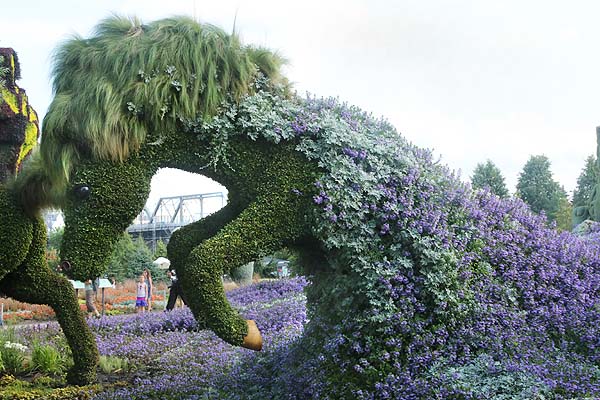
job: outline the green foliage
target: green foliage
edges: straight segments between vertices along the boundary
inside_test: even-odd
[[[450,388],[459,393],[468,393],[476,399],[519,400],[552,398],[549,389],[546,384],[537,377],[526,372],[518,371],[510,371],[499,362],[486,355],[481,355],[467,365],[458,367],[450,365],[444,365],[440,362],[430,370],[431,374],[441,380]]]
[[[146,269],[150,270],[154,275],[158,275],[158,271],[152,262],[153,260],[153,255],[141,236],[138,236],[134,241],[134,247],[135,251],[131,260],[129,268],[130,268],[130,274],[134,275],[131,277],[137,277]]]
[[[98,385],[91,385],[84,387],[77,386],[53,388],[59,384],[53,379],[46,377],[33,378],[32,382],[16,379],[11,375],[4,375],[0,380],[0,400],[36,400],[40,399],[47,400],[87,400],[92,398],[94,394],[100,392],[102,388]]]
[[[58,350],[52,346],[34,342],[32,345],[31,362],[31,368],[37,371],[48,374],[58,374],[64,371],[66,368],[62,357]]]
[[[88,383],[94,380],[98,354],[94,340],[76,301],[74,289],[67,279],[53,272],[48,266],[46,255],[47,246],[46,229],[43,222],[39,217],[41,201],[35,202],[35,206],[22,201],[27,198],[47,199],[47,193],[40,193],[36,191],[44,188],[45,179],[43,172],[31,181],[32,175],[21,172],[6,185],[0,185],[0,244],[0,292],[20,301],[37,304],[46,304],[52,307],[71,347],[76,368],[71,369],[68,374],[69,382],[79,384]],[[18,120],[22,124],[3,126],[5,137],[25,137],[9,145],[18,144],[13,168],[17,168],[30,149],[37,141],[37,116],[28,104],[24,91],[20,90],[9,107],[14,108],[18,104]],[[20,373],[24,370],[24,355],[18,347],[5,339],[0,347],[5,370],[9,372]],[[11,78],[19,79],[19,68],[14,51],[8,49],[14,58],[14,69],[10,70]],[[38,165],[37,172],[46,170]]]
[[[71,278],[83,281],[104,275],[114,245],[142,208],[150,191],[150,179],[145,165],[135,162],[125,163],[97,162],[81,166],[73,175],[69,183],[64,212],[65,223],[71,229],[65,229],[60,253],[61,259],[70,261],[72,268],[68,273]],[[90,195],[82,194],[84,186]],[[76,225],[70,221],[77,221]]]
[[[231,269],[231,277],[234,282],[238,285],[247,285],[252,283],[253,276],[254,272],[254,268],[255,262],[250,262],[239,267]]]
[[[165,243],[161,240],[156,241],[156,246],[153,257],[156,259],[160,257],[162,257],[166,258],[167,256],[167,247]]]
[[[74,289],[67,279],[52,272],[48,267],[45,259],[46,251],[46,228],[40,219],[33,219],[24,213],[14,193],[0,185],[0,204],[3,210],[1,227],[6,227],[6,231],[0,228],[0,240],[3,244],[0,255],[3,278],[0,282],[0,291],[9,296],[21,301],[37,304],[48,304],[55,310],[57,318],[66,335],[69,344],[73,349],[73,355],[76,368],[69,371],[69,381],[75,383],[87,383],[95,379],[95,367],[98,354],[94,344],[94,340],[76,301]],[[13,351],[3,355],[5,367],[15,372],[19,371],[19,354]]]
[[[0,222],[0,242],[4,250],[0,252],[0,277],[12,271],[24,261],[29,249],[29,245],[33,239],[33,227],[30,220],[25,217],[21,208],[19,206],[15,194],[9,191],[4,187],[0,185],[0,208],[3,214],[2,224]]]
[[[298,252],[288,248],[282,248],[271,255],[263,259],[256,262],[255,265],[254,272],[265,278],[270,278],[277,277],[277,262],[280,260],[288,261],[288,270],[291,276],[297,275],[300,271],[299,256]]]
[[[153,277],[165,275],[152,263],[153,259],[152,253],[149,249],[140,235],[134,241],[129,234],[123,233],[118,240],[110,257],[106,274],[120,281],[127,279],[137,279],[144,269],[148,268],[151,272]]]
[[[48,233],[47,248],[50,249],[56,249],[56,250],[60,249],[60,244],[61,244],[64,232],[64,228],[61,227],[59,228],[54,229]]]
[[[553,178],[550,168],[551,164],[548,158],[543,156],[531,156],[523,168],[518,180],[517,187],[517,196],[527,203],[534,212],[539,213],[544,211],[550,221],[555,221],[561,201],[567,197],[565,190]]]
[[[572,220],[573,212],[573,205],[566,197],[562,198],[562,196],[559,200],[559,206],[556,215],[555,219],[557,228],[562,231],[571,231],[573,227],[573,218]]]
[[[107,270],[107,275],[113,277],[118,281],[122,281],[130,277],[130,274],[128,266],[134,252],[135,252],[135,248],[131,236],[126,233],[123,233],[115,244],[114,249],[109,260]]]
[[[481,163],[477,164],[472,176],[471,181],[473,188],[480,189],[488,188],[493,193],[502,198],[506,198],[509,194],[505,184],[504,178],[500,170],[491,160],[487,160],[485,164]]]
[[[136,251],[132,238],[127,233],[123,233],[116,245],[110,259],[107,273],[109,276],[113,276],[118,280],[123,280],[129,278],[136,278],[134,273],[132,277],[132,272],[130,269],[130,265]]]
[[[7,341],[1,344],[0,353],[2,360],[3,367],[5,372],[16,376],[20,375],[27,371],[27,368],[25,364],[25,352],[27,348],[19,343]]]
[[[107,374],[128,372],[132,368],[128,360],[124,358],[113,356],[100,356],[99,366],[102,371]]]
[[[591,155],[585,160],[585,165],[580,174],[577,180],[577,185],[573,193],[573,207],[588,206],[591,201],[591,195],[594,188],[598,183],[600,176],[596,162],[596,156]]]

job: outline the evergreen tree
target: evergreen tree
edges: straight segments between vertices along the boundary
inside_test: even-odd
[[[165,243],[161,240],[156,241],[156,247],[154,253],[154,259],[156,259],[160,257],[164,257],[167,258],[167,247]]]
[[[107,271],[108,276],[113,276],[118,281],[122,281],[125,279],[130,278],[129,273],[129,265],[135,250],[133,242],[130,236],[126,233],[124,233],[116,244],[112,254],[111,255]]]
[[[138,236],[133,242],[134,250],[128,266],[129,276],[131,278],[137,278],[146,268],[150,270],[153,276],[155,276],[160,272],[155,267],[153,263],[153,254],[146,244],[142,236]]]
[[[477,165],[471,178],[473,188],[480,189],[488,188],[493,193],[502,198],[508,197],[508,190],[506,187],[504,179],[500,170],[490,159],[484,164],[480,163]]]
[[[554,181],[550,168],[551,165],[549,159],[545,156],[540,156],[531,156],[525,165],[519,177],[517,185],[517,194],[524,202],[528,204],[533,211],[539,213],[543,211],[550,221],[555,221],[562,200],[568,197],[564,189],[558,182]]]
[[[573,207],[586,206],[588,205],[593,188],[597,184],[600,177],[596,163],[596,158],[591,154],[586,160],[585,165],[577,180],[577,185],[573,193]]]
[[[62,240],[64,231],[64,228],[60,227],[62,228],[58,228],[54,229],[48,233],[47,242],[47,249],[52,250],[54,250],[59,251]]]
[[[148,268],[153,276],[159,279],[163,279],[164,272],[157,269],[153,262],[153,254],[140,235],[133,240],[129,234],[124,233],[117,243],[110,259],[106,275],[115,277],[116,280],[121,281],[128,279],[137,279],[144,269]]]

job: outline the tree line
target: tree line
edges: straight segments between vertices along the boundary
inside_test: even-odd
[[[596,164],[596,158],[592,155],[587,158],[583,169],[577,180],[577,185],[573,193],[573,200],[569,199],[564,187],[554,180],[549,159],[543,155],[536,155],[529,158],[519,175],[515,195],[523,200],[535,213],[544,213],[550,222],[555,222],[558,229],[563,230],[572,230],[572,216],[573,208],[584,205],[590,200],[591,194],[599,176]],[[471,184],[474,189],[488,190],[502,198],[506,198],[510,196],[501,171],[490,159],[483,163],[478,163],[471,177]]]

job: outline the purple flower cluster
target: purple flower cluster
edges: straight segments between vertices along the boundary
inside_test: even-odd
[[[332,100],[307,99],[305,107],[321,121],[319,132],[304,132],[298,148],[327,172],[316,182],[314,231],[330,255],[327,267],[316,273],[308,290],[309,322],[302,338],[280,356],[274,355],[271,366],[283,370],[264,391],[275,397],[298,398],[489,398],[505,393],[525,399],[541,392],[557,398],[600,397],[600,242],[549,229],[545,218],[531,213],[525,204],[516,199],[502,200],[486,192],[474,193],[446,168],[434,161],[431,152],[409,145],[384,121],[377,121],[361,111]],[[302,387],[302,392],[292,396],[276,387]],[[458,376],[479,376],[460,386]],[[486,367],[482,360],[490,360],[496,371]],[[503,388],[508,380],[515,385]]]

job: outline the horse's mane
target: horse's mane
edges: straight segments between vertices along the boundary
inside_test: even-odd
[[[172,17],[143,25],[138,19],[111,16],[97,25],[90,39],[74,36],[59,47],[54,56],[53,79],[54,98],[43,121],[42,141],[36,162],[43,168],[31,168],[29,182],[40,181],[36,175],[42,172],[48,175],[52,187],[59,189],[66,183],[72,167],[83,159],[123,161],[153,135],[174,131],[179,118],[211,118],[226,98],[238,99],[251,90],[252,83],[260,72],[274,82],[286,80],[280,74],[280,67],[284,61],[277,54],[262,48],[243,46],[235,33],[229,34],[214,26],[199,23],[188,17]],[[28,204],[40,203],[40,199],[25,199]]]

